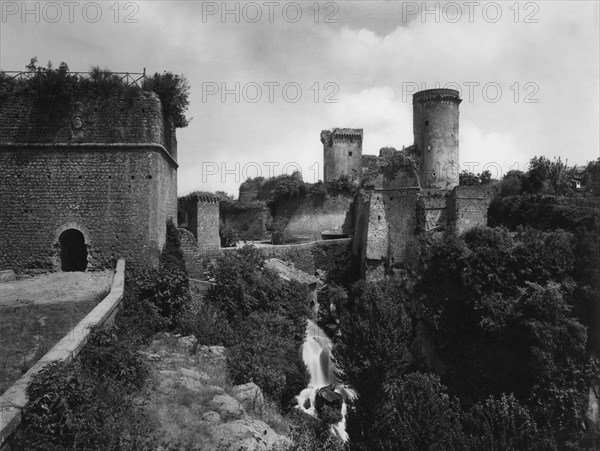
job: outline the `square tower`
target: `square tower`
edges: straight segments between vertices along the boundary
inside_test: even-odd
[[[322,130],[320,139],[323,144],[324,154],[324,182],[333,182],[338,180],[342,175],[347,175],[354,179],[359,179],[361,174],[361,166],[363,129],[339,128],[335,128],[330,130]]]

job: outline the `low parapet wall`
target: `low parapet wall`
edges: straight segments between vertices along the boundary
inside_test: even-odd
[[[81,350],[88,340],[90,331],[93,327],[112,322],[123,298],[124,288],[124,280],[125,260],[120,259],[117,263],[110,292],[96,307],[16,382],[0,397],[0,448],[21,422],[21,410],[27,403],[26,389],[34,376],[50,363],[59,361],[70,362]]]

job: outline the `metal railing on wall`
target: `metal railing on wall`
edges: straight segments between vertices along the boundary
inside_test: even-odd
[[[120,82],[127,86],[137,86],[141,88],[146,78],[146,69],[144,68],[142,73],[130,72],[116,72],[108,71],[106,72],[102,71],[101,73],[117,77]],[[0,74],[4,75],[11,79],[18,81],[25,81],[34,78],[38,72],[32,71],[0,71]],[[72,72],[70,71],[66,73],[71,76],[75,76],[81,80],[92,80],[100,73],[96,72]]]

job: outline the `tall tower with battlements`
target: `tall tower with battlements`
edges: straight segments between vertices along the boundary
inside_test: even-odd
[[[324,158],[324,182],[335,182],[343,175],[348,175],[354,179],[358,179],[361,175],[361,165],[362,149],[363,129],[339,128],[335,128],[330,130],[322,130],[320,139],[323,144]]]
[[[420,175],[422,188],[452,189],[459,184],[459,105],[461,101],[458,91],[450,89],[431,89],[414,93],[413,98],[413,123],[414,141],[421,159]]]

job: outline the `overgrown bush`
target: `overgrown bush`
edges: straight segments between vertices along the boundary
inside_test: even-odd
[[[379,436],[376,448],[382,450],[391,450],[400,449],[414,451],[429,449],[437,449],[460,450],[464,449],[464,439],[460,422],[460,408],[458,402],[448,395],[438,376],[431,374],[426,374],[415,372],[388,381],[384,387],[386,399],[378,412],[378,417],[375,426],[374,437]]]
[[[219,232],[221,244],[222,247],[234,247],[240,239],[237,231],[233,227],[229,225],[225,225],[225,226],[221,224],[219,228]]]
[[[283,316],[267,312],[254,312],[239,327],[238,336],[241,340],[227,350],[227,364],[230,376],[234,384],[240,384],[252,381],[261,387],[265,395],[285,407],[307,384],[309,379],[307,371],[299,356],[298,341],[287,337],[295,328],[291,320]]]
[[[127,335],[116,326],[111,326],[103,328],[97,328],[92,331],[84,352],[82,352],[79,359],[83,368],[91,374],[98,380],[119,382],[125,386],[138,389],[142,387],[148,374],[148,370],[145,360],[135,351],[135,347]]]
[[[498,399],[491,397],[482,402],[475,405],[463,416],[462,421],[465,434],[466,448],[474,450],[536,450],[543,451],[556,449],[556,445],[549,431],[540,430],[527,407],[520,404],[514,395],[502,394]]]
[[[10,443],[14,449],[21,449],[47,451],[74,449],[132,450],[152,448],[151,428],[156,425],[148,423],[148,419],[141,406],[134,401],[131,384],[122,383],[105,374],[99,377],[97,372],[90,372],[77,361],[67,364],[59,362],[50,364],[34,377],[27,390],[28,403],[23,410],[21,426],[11,438]],[[125,369],[128,361],[121,361],[117,366]],[[119,346],[126,347],[127,343]]]
[[[182,75],[175,75],[166,71],[162,74],[156,73],[153,77],[147,78],[141,88],[134,84],[130,86],[118,76],[105,69],[92,66],[89,76],[82,76],[70,72],[67,64],[63,62],[55,69],[50,61],[45,67],[37,64],[37,57],[33,57],[26,67],[28,75],[26,79],[17,80],[4,74],[0,74],[0,99],[12,95],[31,95],[44,104],[53,106],[63,110],[68,110],[75,101],[81,96],[96,97],[120,96],[131,97],[143,90],[156,92],[162,103],[165,114],[173,119],[175,127],[186,127],[191,119],[187,118],[186,114],[189,104],[189,93],[190,89],[187,79]]]

